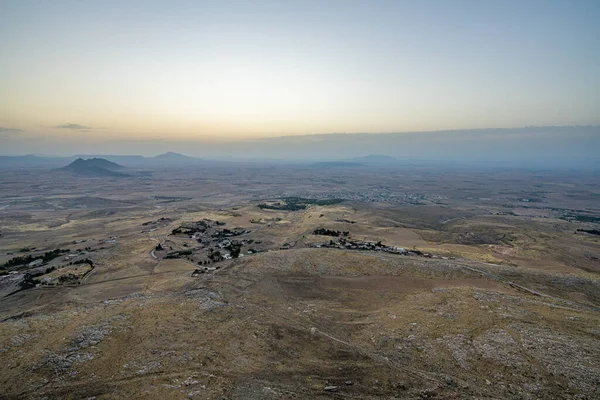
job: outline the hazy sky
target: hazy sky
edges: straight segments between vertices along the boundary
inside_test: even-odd
[[[54,1],[0,0],[0,142],[5,145],[37,139],[59,143],[68,140],[80,141],[153,139],[190,141],[340,132],[387,132],[542,125],[600,125],[600,1],[454,0],[432,1],[350,1],[346,0],[292,1],[158,1],[144,0]]]

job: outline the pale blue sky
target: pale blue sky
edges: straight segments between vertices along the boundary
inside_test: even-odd
[[[42,136],[47,140],[108,139],[212,140],[339,132],[386,132],[551,125],[599,125],[600,117],[600,1],[399,1],[107,1],[56,1],[0,0],[0,140],[8,145],[11,140]],[[66,124],[80,125],[82,129],[68,129]]]

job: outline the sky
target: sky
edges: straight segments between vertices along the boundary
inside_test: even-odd
[[[106,150],[117,153],[136,149],[126,143],[164,143],[164,148],[189,144],[255,140],[259,138],[338,133],[381,133],[545,126],[600,126],[600,1],[507,0],[377,1],[328,0],[312,1],[192,1],[114,0],[61,1],[0,0],[0,154],[90,152],[100,144]],[[151,151],[142,145],[139,152]]]

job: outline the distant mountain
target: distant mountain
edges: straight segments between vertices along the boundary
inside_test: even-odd
[[[59,168],[70,162],[77,162],[74,166],[78,168],[81,163],[80,159],[84,161],[101,160],[105,162],[110,162],[114,165],[106,164],[95,161],[88,163],[88,165],[107,169],[113,171],[124,167],[122,166],[137,168],[157,168],[167,166],[186,166],[209,162],[214,163],[215,161],[209,161],[172,152],[169,152],[151,157],[146,157],[139,155],[77,155],[66,157],[52,157],[32,155],[14,156],[0,156],[0,168],[20,168],[24,167],[45,168]],[[118,165],[119,168],[113,166]]]
[[[67,157],[42,157],[34,155],[25,155],[23,156],[0,156],[0,167],[5,168],[39,167],[48,168],[55,168],[65,164],[71,160]]]
[[[169,152],[162,154],[149,158],[149,160],[163,164],[169,164],[173,165],[182,164],[186,164],[197,163],[201,161],[200,159],[173,152]]]
[[[359,167],[363,165],[363,164],[357,162],[343,161],[331,161],[327,162],[319,162],[311,164],[311,165],[316,167],[335,168],[357,167]]]
[[[75,155],[73,159],[80,158],[88,159],[93,158],[101,158],[123,166],[137,165],[141,165],[145,163],[148,159],[140,155],[109,155],[94,154],[90,155]]]
[[[182,159],[195,160],[195,158],[187,156],[184,155],[179,153],[173,152],[168,152],[152,157],[155,159],[176,159],[180,160]]]
[[[346,159],[335,161],[328,161],[318,162],[310,165],[318,167],[332,167],[341,168],[354,167],[367,166],[399,163],[400,160],[394,157],[389,156],[385,155],[370,155],[366,156]]]
[[[368,156],[353,158],[348,161],[363,163],[366,164],[381,164],[398,163],[399,159],[395,157],[384,155],[368,155]]]
[[[167,165],[169,166],[182,165],[187,165],[201,161],[202,160],[172,152],[168,152],[166,153],[151,157],[146,157],[138,155],[99,155],[77,156],[80,157],[88,157],[100,158],[124,165],[128,167],[154,168]]]
[[[59,169],[61,170],[68,171],[79,175],[98,176],[106,176],[119,177],[126,176],[128,175],[118,171],[124,169],[124,167],[118,164],[102,158],[98,158],[86,159],[79,158],[68,165]]]
[[[104,156],[100,153],[87,154],[81,158],[100,157],[132,169],[158,170],[168,167],[221,167],[236,162],[257,162],[282,165],[306,165],[321,161],[337,161],[354,162],[370,167],[380,167],[385,169],[415,165],[447,165],[467,167],[568,169],[597,170],[600,166],[600,126],[548,126],[502,129],[480,129],[419,132],[326,134],[300,135],[231,141],[226,140],[177,142],[148,140],[108,142],[93,149],[114,149],[120,152],[157,152],[171,150],[184,152],[203,158],[196,158],[174,153],[168,153],[157,156],[122,155]],[[36,155],[23,156],[0,156],[0,168],[56,168],[66,165],[78,157],[51,157]],[[41,143],[33,142],[26,152],[40,151]],[[0,153],[13,151],[2,142]],[[54,151],[55,142],[47,151]]]

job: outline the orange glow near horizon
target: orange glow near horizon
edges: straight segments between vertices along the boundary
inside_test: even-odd
[[[0,4],[0,34],[4,39],[0,72],[0,129],[10,133],[21,129],[23,137],[69,138],[86,134],[89,140],[114,139],[233,140],[292,135],[336,133],[374,133],[552,125],[600,125],[600,85],[595,67],[600,59],[600,51],[589,32],[599,32],[594,12],[572,4],[547,11],[542,17],[534,5],[523,5],[517,14],[510,4],[489,4],[484,7],[466,7],[444,1],[431,5],[409,2],[311,1],[287,2],[141,2],[134,12],[121,6],[119,2],[79,2],[70,5],[51,2],[31,4],[24,0]],[[512,22],[510,31],[504,26],[508,16]],[[457,23],[447,15],[463,18]]]

